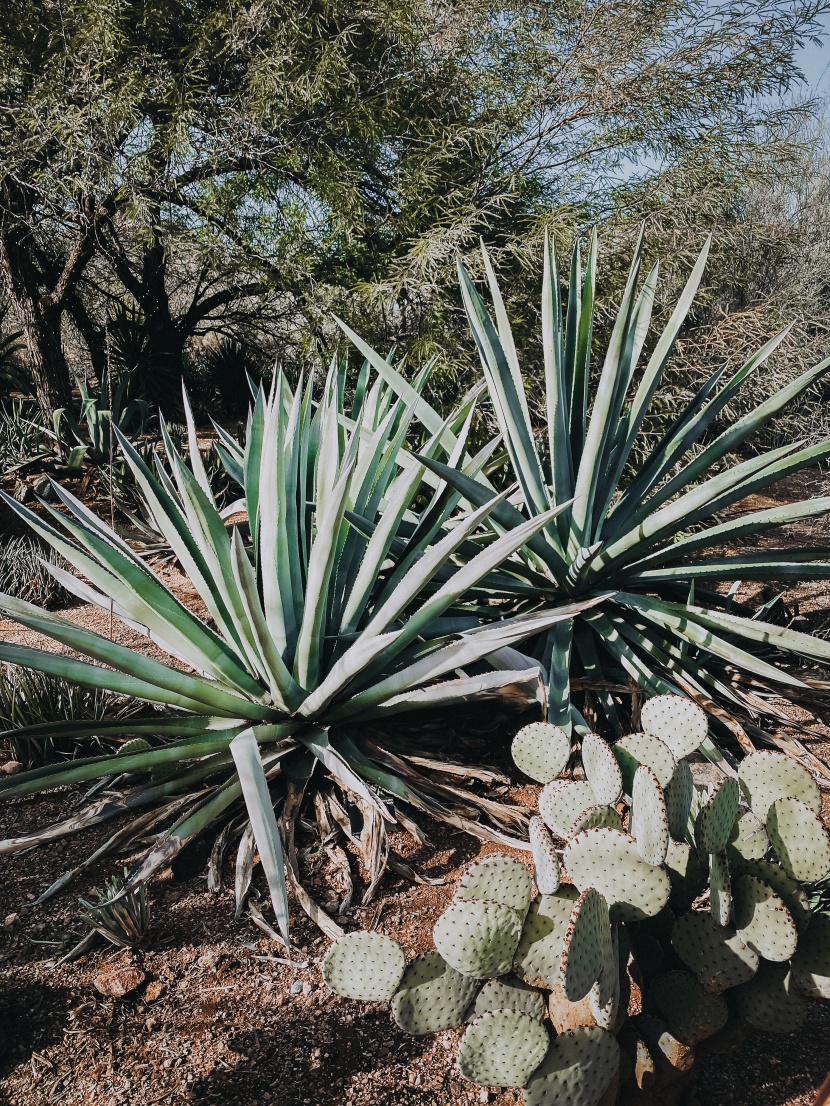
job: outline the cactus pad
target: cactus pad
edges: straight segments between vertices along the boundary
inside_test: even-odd
[[[787,964],[771,963],[762,963],[756,976],[750,981],[735,990],[738,1008],[744,1019],[754,1028],[771,1033],[786,1033],[798,1030],[804,1022],[807,1004],[797,990],[793,976]]]
[[[678,759],[691,755],[701,746],[708,733],[708,724],[705,711],[690,699],[672,694],[666,694],[651,698],[644,703],[641,713],[641,726],[643,730],[661,739]]]
[[[792,878],[805,882],[817,882],[830,872],[830,837],[819,816],[804,802],[795,798],[781,798],[772,803],[767,814],[766,828],[773,848],[783,868]]]
[[[725,853],[712,853],[709,858],[710,908],[713,921],[720,926],[727,926],[731,918],[733,909],[733,902],[729,867],[727,858]]]
[[[664,794],[670,833],[673,839],[680,841],[684,839],[687,833],[695,792],[693,777],[690,765],[685,759],[678,762],[670,781],[664,789]]]
[[[627,1012],[621,1005],[619,930],[609,926],[603,929],[601,949],[601,963],[599,977],[589,994],[589,1006],[598,1026],[613,1032],[618,1029],[620,1016],[625,1017]]]
[[[561,886],[555,895],[543,895],[532,902],[524,923],[519,944],[515,956],[515,969],[518,975],[528,983],[551,989],[558,983],[563,944],[578,893],[572,886]]]
[[[727,845],[727,853],[732,863],[763,858],[769,847],[769,839],[763,823],[751,809],[745,809],[739,813],[733,826]]]
[[[330,989],[343,997],[365,1001],[386,1001],[392,998],[400,983],[405,970],[405,957],[402,947],[390,937],[375,932],[355,932],[346,935],[330,948],[323,962],[323,976]]]
[[[532,896],[532,878],[523,864],[514,858],[494,853],[471,865],[460,878],[454,897],[459,900],[479,899],[500,903],[519,912],[524,917]]]
[[[566,835],[566,839],[571,839],[579,833],[587,829],[603,827],[615,829],[622,831],[623,827],[623,820],[614,807],[596,805],[587,808],[579,813],[569,828]]]
[[[724,851],[729,840],[738,812],[740,793],[738,782],[734,778],[724,777],[718,781],[697,816],[695,827],[695,842],[699,850],[706,853],[719,853]]]
[[[586,777],[592,788],[595,797],[594,801],[599,805],[612,806],[619,800],[622,790],[622,777],[616,758],[607,743],[595,733],[589,731],[582,739],[581,758]]]
[[[780,962],[788,960],[796,950],[797,932],[795,923],[783,900],[765,883],[753,876],[742,873],[734,882],[734,908],[736,929],[744,942],[766,960]]]
[[[799,992],[809,997],[830,999],[830,915],[819,913],[812,920],[806,932],[799,940],[799,944],[791,966],[795,984]]]
[[[603,1101],[618,1076],[620,1061],[620,1051],[616,1036],[598,1027],[582,1027],[558,1035],[551,1044],[544,1060],[532,1076],[523,1094],[524,1106],[596,1106]]]
[[[526,1014],[541,1022],[544,1016],[546,1006],[544,997],[539,990],[525,983],[512,974],[498,979],[490,980],[484,986],[475,1001],[472,1013],[474,1018],[489,1012],[499,1010],[512,1010]]]
[[[509,972],[522,929],[522,914],[500,903],[470,900],[453,902],[445,913],[437,920],[433,932],[434,943],[439,953],[456,971],[478,978],[496,977]]]
[[[692,1046],[713,1035],[725,1025],[728,1019],[728,1007],[721,995],[709,993],[692,975],[682,971],[670,971],[652,981],[651,999],[672,1035],[685,1045]]]
[[[610,908],[611,920],[616,922],[637,921],[656,914],[667,904],[671,888],[669,877],[662,868],[650,865],[641,859],[632,838],[615,829],[599,828],[587,830],[575,837],[566,847],[563,859],[570,877],[580,890],[592,886],[603,895]]]
[[[821,813],[821,797],[818,785],[807,770],[786,754],[769,751],[756,751],[742,761],[739,768],[740,785],[747,802],[757,816],[765,823],[770,806],[779,798],[798,798],[817,813]]]
[[[665,801],[655,773],[646,765],[642,765],[636,770],[633,783],[630,828],[630,833],[636,843],[639,854],[649,864],[658,865],[663,863],[667,854],[670,836]]]
[[[599,977],[602,961],[605,934],[610,931],[607,905],[603,897],[594,888],[590,887],[584,890],[574,905],[564,939],[561,957],[560,972],[564,995],[570,1002],[577,1002],[586,996]]]
[[[671,906],[687,910],[705,886],[706,877],[696,852],[685,842],[671,841],[665,864],[671,883]]]
[[[758,955],[748,947],[734,930],[715,925],[710,917],[702,912],[690,912],[676,919],[672,932],[672,944],[678,956],[696,975],[699,982],[707,991],[718,993],[746,982],[754,976],[758,969],[759,961]]]
[[[484,1086],[511,1087],[523,1087],[544,1058],[550,1043],[548,1032],[535,1017],[513,1010],[489,1011],[475,1019],[466,1029],[459,1048],[458,1065],[460,1072],[466,1079]]]
[[[646,733],[637,733],[624,736],[611,747],[621,769],[624,793],[631,796],[634,778],[637,768],[644,763],[653,770],[661,787],[666,788],[676,768],[676,759],[667,745],[656,736]]]
[[[127,741],[120,746],[117,751],[117,756],[122,756],[134,754],[147,751],[151,749],[151,745],[148,741],[140,737],[136,737]]]
[[[462,1022],[465,1010],[474,996],[477,984],[475,980],[458,972],[445,962],[438,952],[430,951],[419,956],[406,968],[399,988],[392,1001],[392,1014],[399,1027],[410,1034],[420,1035],[454,1027]]]
[[[595,805],[596,801],[591,785],[585,781],[555,781],[543,787],[538,800],[539,814],[552,832],[561,838],[567,837],[568,832],[575,819],[586,809]]]
[[[511,753],[514,761],[519,769],[526,775],[537,782],[545,784],[555,779],[566,767],[570,754],[570,739],[564,731],[551,723],[537,722],[528,725],[519,730],[512,742]]]
[[[559,888],[561,877],[559,860],[549,831],[540,816],[535,815],[530,819],[529,836],[534,866],[535,881],[541,895],[554,894]]]
[[[764,860],[756,860],[742,864],[741,873],[751,875],[769,885],[778,896],[783,900],[793,919],[799,932],[803,931],[810,921],[811,911],[808,896],[798,882],[793,879],[776,863]]]

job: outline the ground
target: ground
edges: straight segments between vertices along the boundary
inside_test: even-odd
[[[144,948],[131,953],[99,945],[75,962],[51,966],[82,933],[77,916],[77,894],[87,896],[114,870],[111,859],[85,873],[69,892],[34,910],[28,906],[55,877],[90,853],[113,830],[108,825],[21,855],[0,856],[0,920],[8,918],[0,955],[0,1104],[16,1106],[194,1103],[299,1106],[447,1106],[479,1102],[517,1106],[520,1092],[489,1092],[467,1084],[454,1069],[455,1031],[417,1039],[398,1031],[386,1005],[363,1005],[333,996],[322,981],[320,965],[329,942],[295,906],[292,961],[246,917],[234,920],[233,857],[226,860],[221,891],[208,892],[204,873],[209,845],[193,847],[150,888],[151,928]],[[755,1036],[729,1057],[711,1057],[701,1065],[698,1093],[699,1106],[733,1103],[757,1106],[809,1106],[830,1065],[830,1004],[815,1005],[804,1031],[792,1037]],[[495,848],[421,819],[433,845],[424,848],[404,834],[395,835],[391,845],[424,876],[444,878],[444,886],[418,885],[387,872],[372,903],[352,909],[342,921],[345,929],[374,928],[401,941],[409,957],[430,947],[432,925],[450,896],[457,873],[475,854]],[[70,814],[82,792],[65,790],[0,807],[0,838],[14,837]],[[325,899],[328,860],[300,833],[303,878],[319,900]],[[107,633],[108,615],[77,609],[72,616]],[[33,636],[8,623],[0,623],[0,637],[30,644]],[[814,615],[821,596],[795,589],[790,594]],[[534,805],[534,789],[511,787],[508,796],[527,806]],[[123,998],[108,997],[100,991],[140,980]],[[828,745],[820,740],[809,747],[828,763]],[[358,903],[363,889],[357,859],[352,857]],[[257,871],[254,885],[266,899],[263,876]],[[120,641],[132,636],[116,627]]]

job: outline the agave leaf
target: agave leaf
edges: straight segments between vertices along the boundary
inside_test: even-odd
[[[290,947],[289,924],[289,911],[282,844],[271,798],[254,731],[249,728],[238,734],[231,743],[230,748],[235,764],[260,857],[269,887],[279,930],[287,946]]]

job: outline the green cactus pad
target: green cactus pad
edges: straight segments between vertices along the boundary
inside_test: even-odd
[[[378,933],[361,931],[346,935],[330,948],[323,962],[323,976],[330,989],[343,997],[365,1001],[388,1001],[396,992],[405,971],[405,955],[400,945],[390,937]]]
[[[489,1011],[477,1018],[466,1029],[459,1047],[458,1066],[463,1077],[480,1085],[500,1087],[523,1087],[544,1058],[550,1043],[548,1031],[533,1016],[513,1010]]]
[[[713,1035],[725,1025],[728,1019],[728,1007],[722,996],[710,993],[691,975],[683,971],[670,971],[654,979],[651,987],[650,998],[672,1035],[685,1045],[692,1046]]]
[[[558,1035],[551,1044],[544,1060],[532,1076],[523,1094],[524,1106],[599,1106],[618,1077],[620,1061],[619,1043],[614,1035],[598,1027],[581,1027]]]
[[[528,725],[519,730],[512,742],[511,751],[514,762],[523,773],[539,783],[548,783],[556,778],[566,767],[570,754],[570,740],[567,734],[557,726],[546,722],[536,722]]]
[[[647,765],[642,765],[636,770],[633,783],[630,828],[630,833],[636,843],[638,851],[643,860],[652,865],[659,865],[663,863],[667,855],[670,837],[666,806],[662,790],[654,773]]]
[[[708,724],[705,711],[690,699],[670,694],[666,694],[651,698],[643,705],[641,713],[641,729],[661,739],[678,759],[689,756],[700,748],[708,733]]]
[[[565,997],[572,1002],[577,1002],[586,996],[599,977],[601,967],[605,931],[610,932],[607,904],[602,896],[590,886],[582,892],[574,906],[563,943],[560,966],[562,986]]]
[[[582,812],[596,804],[595,796],[590,784],[585,781],[554,781],[543,788],[539,796],[538,805],[540,815],[550,830],[560,838],[566,838],[571,825]]]
[[[769,847],[769,839],[763,823],[751,809],[745,809],[739,813],[733,826],[727,845],[727,855],[733,865],[746,860],[753,860],[763,858]]]
[[[563,944],[578,893],[574,887],[566,885],[559,888],[556,894],[542,896],[532,902],[524,923],[514,962],[515,972],[527,983],[551,989],[559,982],[560,965]]]
[[[433,932],[434,943],[439,953],[456,971],[478,978],[490,978],[505,974],[510,970],[522,928],[522,914],[498,902],[470,900],[453,902],[445,913],[437,920]]]
[[[544,997],[539,990],[525,983],[512,974],[498,979],[490,980],[484,986],[475,1000],[472,1012],[474,1018],[489,1012],[500,1010],[512,1010],[526,1014],[541,1022],[544,1016],[546,1005]]]
[[[559,888],[561,877],[559,860],[549,831],[540,816],[535,815],[530,819],[529,832],[529,837],[534,866],[535,881],[541,895],[554,894]]]
[[[799,934],[806,928],[812,917],[808,895],[798,882],[790,877],[776,862],[762,860],[754,860],[742,863],[741,874],[751,875],[769,885],[784,902],[795,922]]]
[[[682,841],[687,835],[695,792],[693,777],[690,765],[685,759],[678,762],[670,781],[664,789],[664,795],[670,834],[675,840]]]
[[[728,842],[737,817],[740,795],[738,782],[734,778],[724,777],[715,784],[708,798],[702,807],[697,817],[695,827],[695,843],[700,851],[706,853],[720,853],[724,851]]]
[[[580,890],[593,886],[609,904],[611,921],[618,922],[637,921],[657,914],[668,902],[671,887],[668,875],[662,868],[650,865],[641,859],[632,838],[617,830],[605,828],[587,830],[575,837],[566,847],[563,858],[568,875]]]
[[[795,923],[783,900],[765,883],[753,876],[742,874],[735,879],[733,885],[735,923],[738,934],[744,942],[766,960],[780,962],[788,960],[795,953],[797,942],[797,931]]]
[[[819,817],[807,804],[796,798],[781,798],[771,804],[767,815],[766,828],[773,848],[784,870],[793,878],[803,882],[816,882],[830,873],[830,835]]]
[[[812,920],[806,931],[799,939],[798,948],[792,962],[793,979],[799,992],[809,997],[830,999],[830,915],[819,913]]]
[[[734,930],[715,925],[711,917],[702,912],[691,912],[676,918],[672,932],[672,944],[678,956],[696,975],[699,982],[708,992],[719,993],[748,981],[757,973],[759,962],[758,955],[748,947]]]
[[[599,976],[589,994],[589,1006],[598,1026],[613,1032],[617,1031],[620,1017],[625,1017],[626,1012],[621,1005],[619,938],[619,929],[609,926],[603,928],[601,946],[601,962]]]
[[[612,748],[621,770],[624,791],[626,795],[631,795],[634,777],[637,769],[641,764],[645,764],[653,770],[662,789],[668,786],[676,767],[676,759],[667,745],[656,736],[646,733],[636,733],[627,735],[616,742]]]
[[[805,1019],[807,1004],[796,988],[794,977],[787,964],[771,963],[762,963],[754,979],[734,990],[738,1010],[748,1024],[759,1030],[771,1033],[789,1033],[800,1029]]]
[[[117,753],[118,757],[147,751],[151,749],[150,743],[146,740],[142,738],[137,737],[127,741],[118,748]]]
[[[392,1014],[398,1026],[409,1034],[420,1035],[450,1028],[461,1024],[466,1010],[475,993],[477,984],[475,980],[458,972],[445,962],[438,952],[430,951],[419,956],[406,968],[399,988],[392,1000]]]
[[[623,822],[622,818],[614,807],[597,805],[589,807],[579,813],[569,828],[566,835],[566,839],[571,839],[583,830],[602,827],[623,830]]]
[[[731,920],[733,907],[730,872],[727,858],[725,853],[714,853],[709,856],[710,908],[712,918],[716,925],[727,926]]]
[[[524,917],[532,896],[532,877],[521,862],[509,856],[494,854],[482,859],[471,865],[460,878],[454,897],[459,900],[477,899],[501,903],[519,912]]]
[[[665,864],[671,883],[671,895],[670,902],[672,906],[681,909],[688,909],[706,885],[706,874],[697,856],[697,852],[684,842],[671,841]]]
[[[787,797],[800,799],[816,813],[820,813],[822,808],[820,791],[810,772],[786,754],[769,751],[756,751],[742,761],[739,768],[739,778],[741,789],[748,804],[760,819],[766,823],[769,807],[778,799]]]
[[[608,744],[594,732],[588,732],[582,739],[581,758],[586,777],[592,788],[595,797],[594,801],[597,805],[612,806],[620,799],[622,790],[622,777],[616,758]]]

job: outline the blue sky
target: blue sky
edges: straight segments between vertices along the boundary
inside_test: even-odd
[[[821,17],[820,21],[824,28],[824,42],[820,45],[808,44],[801,52],[799,60],[805,75],[809,89],[814,94],[827,98],[830,93],[830,14]]]

